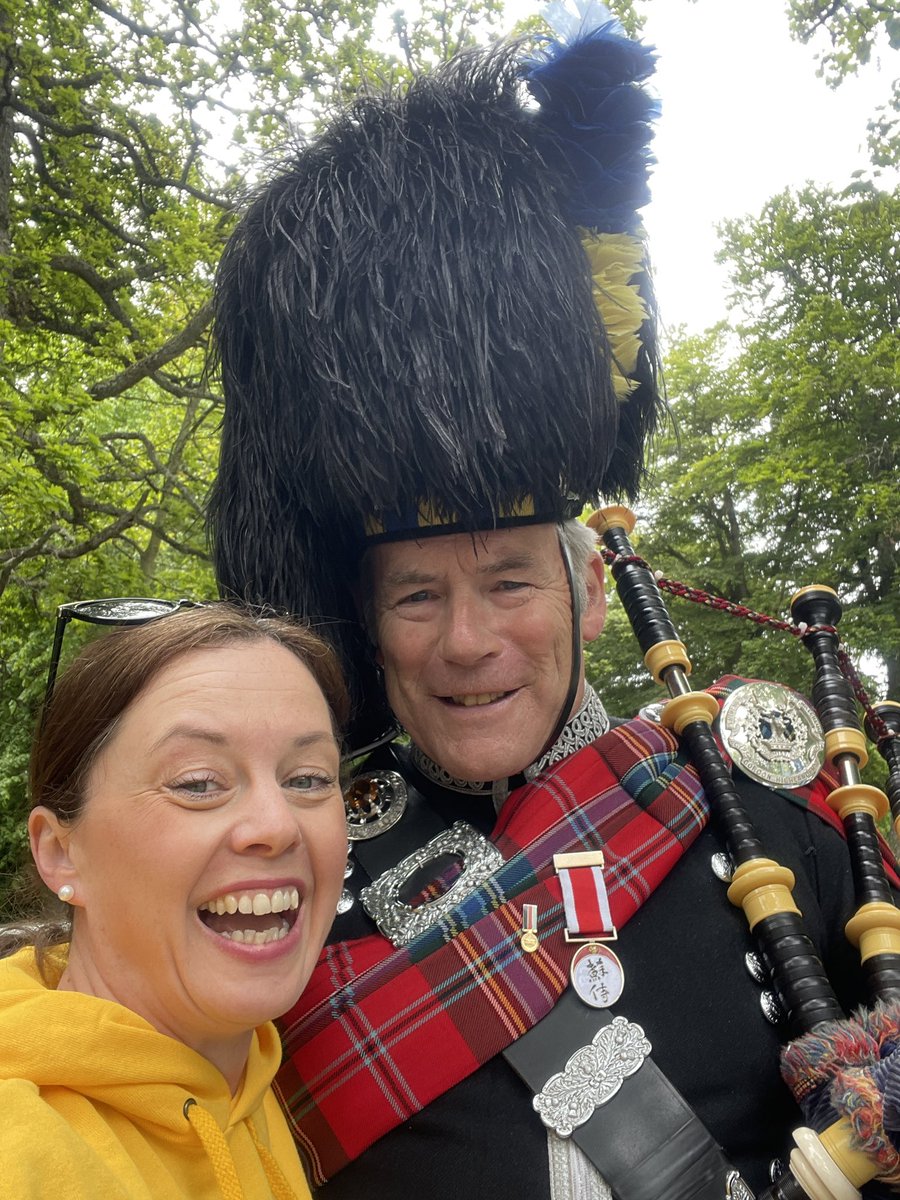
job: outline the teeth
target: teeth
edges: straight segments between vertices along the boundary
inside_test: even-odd
[[[458,705],[467,707],[476,706],[483,706],[503,697],[507,693],[503,692],[496,692],[492,693],[472,694],[456,696],[451,696],[453,703]]]
[[[289,926],[286,921],[282,921],[279,926],[262,931],[254,930],[237,930],[220,932],[219,936],[237,943],[253,945],[263,945],[275,941],[281,941],[289,931]]]
[[[299,909],[300,900],[298,888],[275,889],[271,892],[261,891],[254,892],[230,893],[217,897],[200,905],[200,910],[222,915],[236,913],[262,915]]]

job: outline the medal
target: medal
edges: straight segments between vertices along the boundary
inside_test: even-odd
[[[582,946],[574,953],[570,968],[570,978],[575,991],[582,1001],[592,1007],[605,1008],[612,1006],[621,996],[624,985],[624,972],[621,962],[608,945],[593,942]]]
[[[520,933],[520,945],[525,952],[532,953],[539,948],[539,940],[537,934],[537,904],[522,904],[523,916],[522,929]]]
[[[570,978],[575,992],[583,1002],[592,1007],[605,1008],[612,1006],[621,996],[624,985],[624,970],[618,957],[606,943],[617,939],[617,931],[612,919],[603,873],[604,857],[602,850],[555,855],[553,862],[560,881],[566,917],[565,941],[580,944],[570,963]]]

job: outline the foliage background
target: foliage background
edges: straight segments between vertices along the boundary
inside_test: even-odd
[[[203,528],[203,506],[215,466],[220,397],[208,367],[211,274],[246,190],[276,153],[367,78],[395,79],[505,29],[500,0],[431,0],[406,13],[368,0],[328,4],[244,0],[218,10],[212,0],[8,0],[0,12],[0,714],[0,910],[17,904],[16,875],[24,846],[25,772],[30,733],[46,674],[54,609],[61,601],[105,595],[213,596]],[[813,188],[773,197],[762,212],[722,227],[721,254],[731,271],[734,306],[728,320],[698,336],[675,331],[667,349],[666,377],[674,421],[657,439],[652,479],[639,510],[638,546],[655,568],[780,616],[794,588],[813,581],[835,585],[846,602],[845,632],[852,652],[900,693],[898,429],[898,196],[877,190],[874,170],[897,159],[897,104],[873,116],[870,132],[873,177],[852,179],[844,192]],[[750,626],[675,602],[672,610],[703,681],[733,669],[807,685],[810,665],[801,648]],[[855,0],[788,0],[795,36],[806,39],[825,26],[832,40],[821,66],[834,86],[868,59],[878,36],[900,45],[900,27],[889,9]],[[621,611],[613,604],[607,633],[589,650],[589,668],[612,710],[627,715],[652,696]],[[641,15],[625,0],[613,6],[633,30]],[[67,635],[67,655],[85,632],[74,623]]]

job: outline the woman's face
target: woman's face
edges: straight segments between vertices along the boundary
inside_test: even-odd
[[[75,893],[72,949],[61,986],[116,1000],[146,1018],[152,1025],[216,1060],[215,1046],[234,1037],[246,1047],[250,1029],[290,1008],[305,986],[334,916],[348,847],[339,781],[339,755],[326,702],[312,675],[287,649],[270,641],[185,653],[157,675],[129,707],[89,773],[83,816],[61,835]]]

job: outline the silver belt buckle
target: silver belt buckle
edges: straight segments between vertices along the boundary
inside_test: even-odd
[[[590,1044],[579,1049],[569,1058],[563,1071],[551,1076],[533,1101],[533,1106],[546,1126],[565,1139],[590,1119],[596,1109],[607,1102],[617,1093],[626,1077],[635,1074],[652,1050],[641,1026],[618,1015],[596,1033]]]
[[[380,930],[397,947],[404,946],[441,919],[474,890],[482,885],[504,862],[500,851],[475,829],[463,822],[456,822],[453,826],[433,839],[385,873],[360,893],[361,902]],[[461,872],[447,891],[434,899],[413,907],[400,900],[400,891],[414,873],[443,856],[458,856],[463,864]]]

